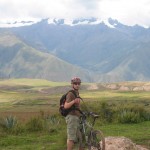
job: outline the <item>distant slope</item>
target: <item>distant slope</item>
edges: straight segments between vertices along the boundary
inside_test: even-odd
[[[86,24],[71,26],[67,25],[62,22],[48,24],[48,20],[45,19],[38,23],[31,26],[16,28],[12,29],[14,33],[18,36],[25,42],[35,48],[41,49],[41,51],[45,51],[51,53],[60,58],[72,64],[77,65],[84,68],[89,70],[89,72],[95,72],[92,75],[93,81],[109,82],[134,80],[138,80],[145,81],[150,80],[149,63],[149,59],[150,55],[148,51],[150,46],[150,30],[139,26],[127,26],[120,23],[115,20],[109,19],[109,24],[114,27],[107,26],[104,22],[97,24],[90,25]]]
[[[89,81],[90,79],[86,71],[81,68],[70,64],[50,54],[41,52],[29,46],[24,43],[18,38],[11,33],[9,32],[1,32],[0,35],[0,76],[1,78],[5,77],[16,78],[37,78],[46,79],[54,81],[69,81],[72,76],[80,76],[86,80],[84,81]]]
[[[67,25],[64,19],[52,19],[54,20],[45,19],[32,25],[13,28],[0,28],[0,31],[10,31],[14,34],[12,39],[7,35],[2,38],[0,36],[1,50],[2,56],[0,62],[7,60],[13,65],[9,66],[4,64],[0,66],[1,70],[1,76],[6,76],[19,77],[25,75],[28,77],[35,77],[48,79],[65,81],[69,77],[76,75],[80,76],[87,81],[100,82],[106,82],[129,81],[135,80],[142,81],[150,81],[150,63],[149,59],[150,55],[149,48],[150,50],[150,28],[145,28],[137,25],[133,26],[127,26],[120,23],[116,20],[110,19],[106,21],[97,20],[93,18],[91,19],[72,20],[71,25],[69,21]],[[17,66],[20,61],[23,66],[23,69]],[[15,40],[18,41],[13,45],[12,45]],[[17,71],[17,75],[12,71]],[[101,21],[95,24],[96,21]],[[14,68],[16,69],[9,69]]]
[[[150,44],[149,43],[145,44],[141,44],[139,47],[135,48],[133,52],[129,53],[123,61],[112,71],[107,74],[116,75],[117,75],[123,78],[122,79],[133,81],[132,80],[142,81],[146,80],[149,81],[150,79],[150,61],[148,61],[150,56]]]

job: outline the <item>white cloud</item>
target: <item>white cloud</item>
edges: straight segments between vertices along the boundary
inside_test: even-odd
[[[150,13],[150,5],[149,0],[115,0],[109,1],[111,0],[104,0],[106,1],[102,1],[101,5],[102,5],[101,9],[103,13],[103,15],[107,17],[111,16],[113,18],[120,20],[125,23],[130,25],[137,24],[150,25],[150,21],[147,20],[150,20],[149,11]]]
[[[57,17],[62,18],[71,18],[92,17],[96,17],[101,18],[112,17],[113,19],[117,19],[123,23],[130,25],[132,25],[137,24],[150,26],[150,0],[10,0],[0,0],[0,21],[7,20],[12,21],[10,20],[21,19],[28,19],[35,18],[33,19],[46,18],[53,18]]]

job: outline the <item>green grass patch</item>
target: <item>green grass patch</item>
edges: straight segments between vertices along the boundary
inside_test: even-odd
[[[4,149],[7,150],[11,149],[20,150],[34,150],[32,149],[40,150],[44,149],[49,150],[57,150],[63,148],[65,149],[65,147],[61,142],[62,139],[60,138],[58,134],[49,135],[48,133],[27,133],[29,134],[25,134],[14,136],[16,135],[11,135],[1,138],[0,145],[1,149],[4,150]]]
[[[17,85],[15,86],[20,85],[32,86],[37,87],[51,86],[53,87],[58,86],[62,86],[69,85],[69,83],[65,82],[54,82],[46,80],[38,79],[32,79],[22,78],[20,79],[11,79],[7,80],[9,79],[4,80],[0,80],[0,85],[11,85],[9,86],[13,85]]]
[[[137,144],[142,145],[147,145],[148,148],[150,148],[150,121],[145,121],[147,122],[143,122],[136,124],[108,124],[104,126],[98,127],[96,127],[100,129],[104,132],[105,136],[124,136],[131,139],[132,140]]]

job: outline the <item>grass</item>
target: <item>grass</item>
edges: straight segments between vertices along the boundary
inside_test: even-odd
[[[61,138],[57,135],[59,134],[53,135],[51,136],[45,133],[45,134],[29,133],[27,136],[26,134],[17,136],[11,135],[8,137],[2,138],[2,141],[1,139],[0,144],[1,150],[15,149],[16,150],[34,150],[32,149],[41,150],[64,150],[62,149],[66,150],[65,149],[64,143],[62,146]],[[59,138],[60,142],[58,140]]]
[[[43,112],[49,115],[58,114],[59,100],[62,94],[63,93],[43,93],[39,90],[46,89],[52,87],[62,86],[62,88],[69,85],[69,83],[62,83],[36,79],[11,79],[7,80],[0,80],[0,119],[10,115],[15,116],[20,122],[24,124],[32,117],[38,116]],[[64,118],[61,117],[62,121],[59,127],[55,128],[55,124],[50,131],[32,132],[25,132],[17,134],[18,135],[13,134],[5,133],[0,129],[0,136],[1,140],[0,142],[0,146],[2,150],[16,149],[17,150],[31,150],[35,149],[40,150],[65,150],[66,142],[66,126]],[[150,111],[150,92],[141,92],[133,91],[129,92],[125,91],[101,90],[91,90],[89,91],[84,89],[80,91],[80,95],[84,100],[87,105],[92,109],[96,110],[98,106],[99,102],[107,102],[110,106],[116,105],[114,106],[122,105],[123,103],[134,106],[139,105]],[[95,127],[102,130],[106,136],[124,136],[130,138],[138,144],[145,145],[150,149],[150,121],[138,123],[139,124],[128,124],[108,123],[104,124],[99,119]],[[84,85],[90,85],[89,83]]]
[[[148,148],[150,148],[150,121],[146,121],[148,122],[144,122],[136,124],[111,124],[103,126],[101,128],[105,135],[106,136],[124,136],[129,138],[135,142],[136,143],[140,145],[147,145]]]
[[[66,131],[65,124],[62,124],[58,131],[50,132],[35,132],[25,133],[18,135],[11,135],[1,136],[0,146],[2,150],[4,149],[7,150],[11,149],[22,150],[30,150],[35,149],[39,150],[43,149],[50,150],[65,150],[66,148]],[[97,129],[101,129],[104,132],[105,136],[124,136],[129,138],[134,142],[141,145],[146,145],[148,149],[149,147],[150,149],[150,140],[149,142],[150,136],[150,130],[149,125],[150,127],[150,121],[146,122],[145,122],[137,124],[107,124],[99,126],[98,123],[95,128]]]
[[[111,91],[105,90],[107,91],[87,91],[83,93],[81,93],[82,97],[90,99],[106,100],[114,99],[119,100],[126,100],[124,99],[133,100],[148,99],[149,99],[150,95],[150,93],[148,92],[129,92],[123,91],[125,92],[121,91],[123,92],[117,91]]]
[[[57,86],[62,86],[70,84],[66,82],[60,82],[62,83],[58,82],[54,82],[42,79],[30,79],[22,78],[20,79],[11,79],[7,80],[9,79],[4,80],[0,80],[0,85],[11,85],[9,86],[13,85],[17,85],[15,86],[20,85],[32,86],[37,87],[50,87],[48,86],[52,87]]]

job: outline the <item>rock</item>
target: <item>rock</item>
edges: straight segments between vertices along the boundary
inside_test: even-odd
[[[143,91],[145,89],[142,87],[137,87],[133,88],[133,91]]]
[[[150,86],[148,85],[144,85],[143,88],[145,91],[150,91]]]
[[[116,84],[110,84],[106,86],[108,88],[112,90],[117,90],[118,89],[118,85]]]
[[[91,85],[86,89],[89,90],[97,90],[98,88],[97,84],[93,84]]]
[[[125,137],[107,137],[106,136],[105,141],[106,150],[149,150],[145,148],[144,148],[141,146],[137,145],[134,143],[129,139]]]
[[[130,91],[130,88],[126,86],[121,86],[119,89],[119,90],[124,91]]]
[[[139,145],[137,145],[137,150],[149,150]]]

